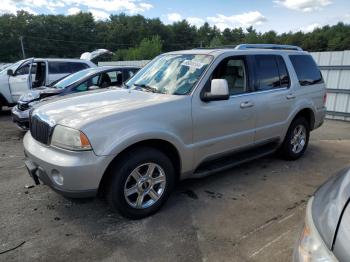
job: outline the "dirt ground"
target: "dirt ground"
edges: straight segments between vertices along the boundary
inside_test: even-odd
[[[129,221],[110,211],[105,202],[100,199],[73,201],[66,199],[44,186],[38,186],[27,189],[25,185],[34,185],[24,168],[23,159],[22,134],[11,121],[9,112],[1,112],[0,118],[0,261],[170,261],[290,261],[293,248],[302,225],[306,202],[317,187],[339,170],[350,165],[350,123],[332,121],[328,121],[319,129],[312,133],[309,147],[304,157],[298,161],[290,162],[271,156],[251,162],[221,173],[202,179],[181,182],[162,210],[154,216],[138,221]],[[3,252],[19,245],[19,247],[9,252]]]

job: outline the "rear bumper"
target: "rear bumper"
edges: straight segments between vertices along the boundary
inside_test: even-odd
[[[51,187],[55,191],[65,196],[77,198],[92,197],[96,195],[98,191],[99,185],[105,171],[112,160],[114,156],[96,156],[93,151],[74,152],[46,146],[41,144],[32,138],[30,132],[27,132],[23,141],[26,159],[25,164],[29,172],[29,173],[36,183],[40,182]]]
[[[317,110],[315,117],[315,118],[314,128],[312,129],[316,129],[320,127],[324,122],[327,110],[326,107],[322,107],[322,108]]]
[[[15,124],[21,129],[25,131],[29,129],[29,109],[24,111],[19,110],[17,106],[14,106],[11,111],[12,119]]]

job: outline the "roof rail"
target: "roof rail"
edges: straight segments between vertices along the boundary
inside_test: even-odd
[[[303,51],[303,49],[297,46],[289,45],[270,44],[241,44],[237,46],[234,48],[238,50],[253,49],[269,49],[284,50],[288,50]]]

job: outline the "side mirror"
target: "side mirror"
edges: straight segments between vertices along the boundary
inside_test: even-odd
[[[90,87],[89,85],[88,90],[95,90],[101,88],[99,86],[93,85],[91,86]]]
[[[13,76],[14,74],[13,70],[12,69],[8,69],[7,72],[8,77],[9,76]]]
[[[229,98],[229,93],[228,84],[226,79],[213,79],[211,82],[211,91],[209,92],[205,92],[202,97],[202,100],[206,102],[213,101],[224,100],[228,100]]]

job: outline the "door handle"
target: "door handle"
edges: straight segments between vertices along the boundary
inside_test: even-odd
[[[250,101],[244,101],[246,102],[242,102],[240,105],[240,106],[242,109],[247,108],[249,108],[254,106],[254,103]]]
[[[294,99],[297,97],[293,94],[288,94],[286,97],[288,100]]]

